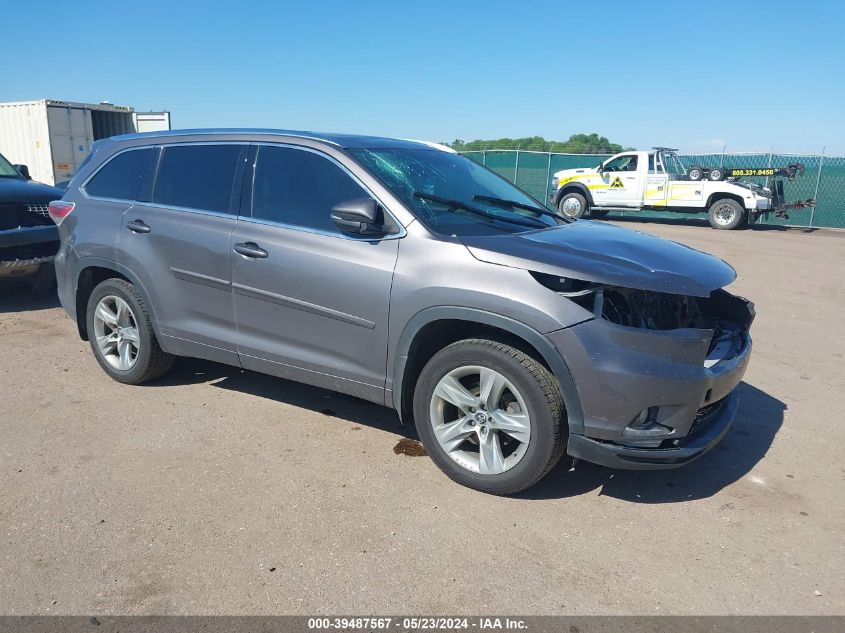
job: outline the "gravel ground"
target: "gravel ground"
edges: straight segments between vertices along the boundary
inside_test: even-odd
[[[0,614],[243,614],[396,613],[643,614],[845,614],[845,540],[843,391],[845,387],[845,233],[790,230],[717,231],[690,224],[625,222],[626,226],[672,238],[729,260],[740,276],[730,289],[756,302],[755,346],[735,427],[717,449],[691,466],[675,471],[623,472],[581,463],[571,473],[560,467],[520,498],[495,498],[457,486],[440,473],[428,458],[393,451],[407,433],[392,411],[327,392],[209,362],[181,359],[166,378],[144,387],[123,386],[108,379],[53,297],[37,297],[15,285],[0,284]]]

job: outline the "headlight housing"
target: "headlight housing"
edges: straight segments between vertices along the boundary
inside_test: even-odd
[[[555,190],[559,187],[559,178],[556,176],[554,176],[551,181],[552,189]]]

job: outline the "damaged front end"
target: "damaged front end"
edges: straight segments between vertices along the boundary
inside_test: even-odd
[[[718,288],[705,297],[622,287],[532,272],[538,282],[593,314],[594,319],[549,335],[571,367],[581,397],[584,417],[583,434],[576,429],[570,440],[570,454],[611,466],[630,468],[680,465],[704,453],[727,432],[737,405],[733,391],[745,372],[751,345],[749,330],[755,314],[752,303]]]

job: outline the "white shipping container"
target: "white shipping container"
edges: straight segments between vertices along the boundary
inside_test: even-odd
[[[35,101],[0,103],[0,151],[12,164],[26,164],[34,181],[54,184],[69,180],[76,172],[96,140],[122,134],[170,129],[170,112],[138,113],[132,108],[105,103],[90,104],[43,99]]]

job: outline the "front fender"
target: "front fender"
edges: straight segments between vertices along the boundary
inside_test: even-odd
[[[547,337],[525,324],[501,315],[481,310],[460,306],[437,306],[425,309],[417,313],[408,321],[399,337],[395,350],[391,373],[389,371],[385,405],[394,407],[402,416],[403,408],[402,404],[403,382],[405,369],[409,359],[411,346],[417,334],[427,325],[440,320],[461,320],[499,328],[527,342],[539,352],[559,383],[566,408],[570,433],[582,434],[584,426],[582,409],[573,377],[566,362],[552,342]]]
[[[560,201],[564,194],[575,190],[579,193],[584,196],[590,206],[593,206],[593,200],[589,188],[581,182],[569,182],[560,186],[560,188],[555,191],[552,197],[552,201],[555,206],[559,206]]]

